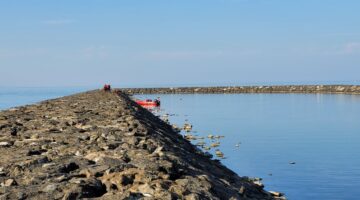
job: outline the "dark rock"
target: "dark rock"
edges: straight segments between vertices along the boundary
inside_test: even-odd
[[[99,197],[106,193],[106,189],[105,185],[103,185],[101,181],[96,179],[86,179],[81,182],[80,183],[73,186],[66,192],[63,198],[63,200],[81,199],[84,198],[94,198]]]
[[[62,131],[60,129],[56,128],[50,128],[49,131],[51,133],[61,133]]]
[[[79,167],[75,162],[71,162],[67,164],[66,164],[59,169],[60,172],[63,173],[70,173],[72,171],[79,169]]]
[[[12,127],[10,130],[10,135],[12,136],[16,136],[18,131],[16,127]]]
[[[26,155],[29,156],[37,155],[41,155],[43,153],[47,151],[45,149],[41,149],[39,150],[29,150]]]

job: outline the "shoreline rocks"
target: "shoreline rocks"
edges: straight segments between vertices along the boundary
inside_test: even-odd
[[[280,85],[278,86],[243,86],[221,87],[187,87],[165,88],[122,88],[121,91],[130,94],[186,94],[198,93],[201,94],[212,94],[217,93],[221,94],[244,93],[314,93],[353,94],[360,94],[360,85]]]
[[[263,186],[246,177],[241,177],[224,166],[218,160],[212,160],[174,130],[172,126],[166,123],[145,109],[139,106],[126,95],[118,91],[106,92],[96,90],[42,102],[37,104],[19,107],[0,112],[1,125],[0,130],[0,151],[1,155],[0,166],[0,199],[79,199],[83,198],[104,199],[215,199],[279,199],[274,194],[264,190]]]

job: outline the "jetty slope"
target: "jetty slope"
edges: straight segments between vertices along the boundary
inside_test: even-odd
[[[240,177],[217,161],[211,159],[173,130],[171,126],[162,121],[151,113],[136,104],[126,95],[119,92],[106,92],[96,90],[56,99],[45,101],[37,104],[14,108],[0,112],[0,199],[79,199],[83,198],[106,199],[182,199],[190,200],[203,199],[276,199],[268,192],[263,190],[262,186],[245,177]]]

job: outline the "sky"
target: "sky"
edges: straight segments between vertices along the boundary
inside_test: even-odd
[[[360,84],[360,1],[355,0],[165,0],[14,0],[0,2],[0,86],[38,87],[49,86],[69,87],[78,86],[96,86],[110,83],[118,87],[135,87],[215,85],[296,84],[320,84],[341,83]]]

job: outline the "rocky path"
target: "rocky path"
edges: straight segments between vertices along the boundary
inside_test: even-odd
[[[217,161],[211,159],[173,130],[171,126],[165,123],[146,110],[138,106],[125,95],[118,92],[89,91],[88,92],[42,102],[38,104],[20,107],[0,112],[0,199],[78,199],[82,198],[109,199],[185,199],[189,200],[202,199],[281,199],[263,190],[262,185],[244,177],[240,177]]]

